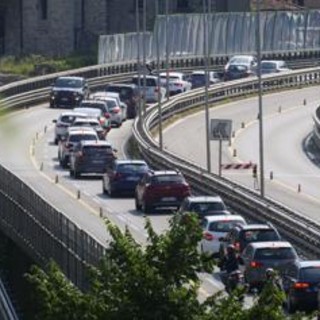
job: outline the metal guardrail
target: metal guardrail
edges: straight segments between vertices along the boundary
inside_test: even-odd
[[[255,220],[262,221],[270,221],[275,224],[285,238],[291,241],[309,257],[320,256],[320,224],[289,208],[271,199],[263,199],[256,192],[236,184],[225,178],[220,177],[212,173],[207,173],[205,169],[196,164],[177,156],[173,153],[166,150],[160,151],[157,143],[151,133],[157,126],[159,120],[157,106],[148,110],[144,118],[136,120],[133,131],[141,152],[148,162],[155,167],[164,168],[177,168],[183,172],[187,179],[192,185],[194,189],[204,194],[218,193],[224,198],[228,205],[240,213]],[[279,76],[268,76],[263,78],[263,91],[280,90],[287,88],[297,88],[305,85],[320,84],[320,68],[287,73]],[[227,98],[257,93],[258,89],[258,79],[244,81],[236,81],[215,86],[209,90],[209,102],[215,104]],[[203,90],[199,90],[184,94],[168,102],[163,105],[163,120],[169,118],[178,113],[183,112],[191,108],[202,106],[204,102]]]
[[[17,243],[39,263],[43,265],[52,257],[71,281],[81,288],[86,288],[86,267],[88,263],[96,266],[104,251],[104,246],[91,235],[87,234],[81,227],[75,224],[11,172],[0,166],[0,225],[3,232]],[[258,210],[260,217],[275,221],[287,238],[294,237],[295,242],[311,254],[319,253],[320,247],[318,241],[320,227],[315,222],[309,221],[288,209],[274,202],[263,201],[257,195],[226,180],[208,174],[195,165],[166,152],[162,154],[157,148],[157,144],[152,138],[149,131],[157,124],[157,117],[155,109],[151,109],[145,118],[136,120],[134,134],[146,159],[158,166],[164,166],[173,165],[182,169],[195,187],[204,192],[218,191],[237,209],[253,214]],[[48,87],[55,77],[66,74],[82,75],[90,79],[91,86],[99,86],[109,81],[123,81],[132,75],[136,68],[136,64],[132,62],[121,64],[86,68],[18,82],[0,88],[0,92],[5,98],[0,102],[5,103],[3,107],[12,108],[41,102],[47,99]],[[265,91],[318,83],[320,79],[320,68],[300,71],[269,77],[263,80]],[[218,102],[227,97],[235,97],[257,92],[257,82],[254,78],[244,82],[238,81],[218,86],[210,90],[210,100]],[[164,117],[168,117],[177,112],[198,106],[203,104],[203,90],[199,89],[172,99],[163,108]],[[307,234],[301,233],[309,227]]]
[[[318,106],[316,110],[314,111],[313,118],[314,122],[313,139],[314,143],[316,144],[319,149],[320,149],[320,106]]]

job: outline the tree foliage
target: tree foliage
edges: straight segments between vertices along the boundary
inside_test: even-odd
[[[50,262],[45,272],[35,265],[27,276],[34,288],[35,304],[37,306],[35,319],[49,320],[53,319],[102,320],[108,319],[137,320],[238,320],[246,319],[260,320],[278,320],[287,319],[282,308],[283,298],[278,290],[272,283],[268,284],[250,308],[244,306],[244,301],[240,298],[243,293],[237,292],[230,296],[220,292],[208,298],[204,301],[200,301],[198,291],[201,284],[199,277],[199,272],[213,272],[214,263],[212,259],[198,252],[198,243],[203,235],[197,217],[192,214],[182,215],[179,219],[175,216],[171,219],[169,229],[161,234],[157,234],[152,227],[150,220],[146,219],[145,229],[148,235],[147,245],[143,246],[134,239],[128,229],[123,232],[109,221],[106,222],[108,231],[113,236],[99,267],[90,267],[90,283],[88,291],[82,292],[68,281],[54,262]]]

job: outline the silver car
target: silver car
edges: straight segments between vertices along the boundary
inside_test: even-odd
[[[285,241],[276,241],[274,242],[253,242],[248,244],[242,253],[240,259],[241,264],[241,268],[244,273],[246,280],[251,287],[259,287],[263,284],[266,279],[266,269],[272,268],[280,273],[283,271],[288,263],[292,263],[300,259],[296,251],[290,243]]]
[[[69,126],[71,125],[76,118],[86,118],[86,114],[81,112],[67,111],[62,113],[61,113],[57,119],[52,120],[53,123],[55,123],[54,136],[54,144],[58,145],[59,140],[67,134]]]

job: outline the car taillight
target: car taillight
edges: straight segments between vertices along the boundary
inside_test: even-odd
[[[120,107],[116,107],[112,109],[112,113],[116,114],[120,112],[121,111]]]
[[[210,233],[208,232],[204,232],[203,234],[203,238],[208,241],[210,241],[214,240],[214,236]]]
[[[259,268],[263,266],[264,265],[260,262],[256,261],[251,261],[250,263],[250,267],[253,268]]]
[[[294,288],[295,289],[305,289],[310,287],[310,284],[305,282],[296,282],[296,284],[295,282],[293,286]]]
[[[84,158],[83,157],[83,153],[80,151],[78,152],[77,153],[77,157],[80,159]]]
[[[116,173],[114,173],[113,178],[115,180],[117,180],[121,178],[122,176],[122,174],[118,172]]]
[[[154,92],[156,92],[156,93],[160,91],[160,88],[159,87],[155,87]]]
[[[181,83],[174,83],[175,86],[182,87],[184,85]]]
[[[104,117],[107,119],[111,118],[110,117],[110,114],[108,113],[104,113]]]

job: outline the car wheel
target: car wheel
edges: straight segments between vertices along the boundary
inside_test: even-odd
[[[51,102],[50,101],[49,107],[51,108],[55,108],[55,104]]]
[[[58,145],[59,140],[57,139],[59,138],[55,138],[54,140],[54,144],[57,145]]]
[[[137,196],[135,196],[135,206],[137,211],[140,211],[142,207],[141,208],[141,204],[139,204],[139,202],[137,198]]]
[[[74,172],[71,168],[69,171],[70,178],[71,177],[75,176],[74,175]]]
[[[104,182],[102,180],[102,190],[103,194],[107,194],[107,190],[106,190]]]
[[[116,192],[113,190],[112,189],[111,187],[110,187],[108,192],[110,197],[115,197],[116,196]]]
[[[144,201],[142,205],[142,211],[147,214],[148,212],[149,214],[152,210],[152,206],[146,204],[145,201]]]
[[[286,308],[288,313],[291,314],[295,312],[296,310],[296,306],[292,303],[290,298],[288,294],[286,301]]]
[[[73,170],[74,176],[74,178],[77,179],[79,178],[81,174],[79,173],[81,172],[76,171],[76,169]]]
[[[65,158],[60,160],[60,164],[62,168],[67,168],[68,163],[66,159]]]

